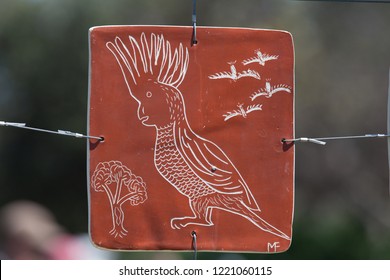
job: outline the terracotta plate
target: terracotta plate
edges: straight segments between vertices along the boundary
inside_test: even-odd
[[[192,27],[144,26],[106,26],[91,28],[90,34],[89,134],[104,136],[104,142],[90,141],[88,151],[88,182],[90,213],[90,234],[94,243],[103,248],[127,250],[192,250],[192,232],[196,233],[198,250],[217,251],[277,252],[286,251],[291,243],[294,193],[294,147],[283,146],[281,138],[294,138],[294,55],[292,37],[288,32],[282,31],[234,28],[197,27],[198,44],[191,45]]]

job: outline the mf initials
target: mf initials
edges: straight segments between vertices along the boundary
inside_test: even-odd
[[[267,248],[269,253],[270,252],[277,252],[277,250],[280,246],[280,243],[279,242],[276,242],[272,243],[268,243]]]

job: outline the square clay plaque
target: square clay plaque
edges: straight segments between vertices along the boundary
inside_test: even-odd
[[[294,138],[294,54],[292,36],[286,31],[233,28],[197,27],[197,44],[192,45],[192,27],[154,26],[105,26],[91,28],[90,36],[89,134],[104,136],[104,142],[90,141],[88,149],[88,181],[91,239],[99,247],[123,250],[192,250],[193,232],[197,235],[197,249],[207,251],[277,252],[286,251],[291,244],[294,189],[294,147],[281,144],[281,138]]]

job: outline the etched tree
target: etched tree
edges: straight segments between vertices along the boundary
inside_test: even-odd
[[[102,162],[97,165],[91,180],[91,188],[97,192],[104,192],[106,193],[110,203],[112,216],[112,228],[109,232],[111,235],[122,237],[126,236],[128,231],[123,226],[125,215],[122,207],[125,202],[129,202],[130,206],[135,206],[141,204],[146,201],[147,198],[146,185],[141,177],[135,175],[124,165],[119,161],[110,161],[108,162]]]

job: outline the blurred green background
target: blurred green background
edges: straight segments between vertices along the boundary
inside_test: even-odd
[[[296,56],[296,135],[314,137],[386,133],[387,94],[390,60],[390,4],[264,0],[197,0],[198,26],[247,27],[286,30],[293,34]],[[88,28],[99,25],[191,25],[192,0],[0,0],[0,120],[26,123],[31,126],[52,129],[62,129],[85,133],[87,128],[88,56]],[[330,142],[325,146],[301,143],[296,145],[295,213],[292,245],[288,252],[274,255],[256,254],[198,253],[200,259],[390,259],[390,222],[389,169],[387,159],[387,139],[351,140]],[[0,126],[0,207],[15,200],[25,199],[35,201],[50,209],[58,222],[72,234],[87,233],[88,214],[86,178],[86,140],[39,133]],[[145,252],[115,253],[112,258],[136,259],[175,258],[192,259],[192,253]]]

